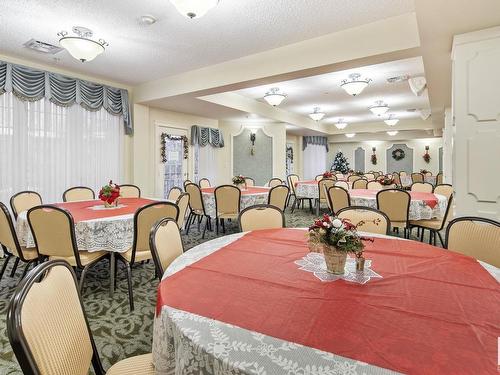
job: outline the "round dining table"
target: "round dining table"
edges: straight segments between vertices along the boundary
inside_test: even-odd
[[[125,252],[132,247],[134,234],[134,213],[140,208],[148,204],[156,202],[156,200],[141,198],[120,198],[118,207],[105,208],[102,201],[98,200],[58,203],[51,204],[69,211],[75,223],[75,233],[78,249],[90,252],[103,251],[109,251],[111,259],[111,270],[110,277],[114,279],[115,254]],[[27,218],[27,211],[19,213],[16,223],[16,230],[21,247],[36,247]],[[110,293],[113,294],[114,283],[112,279]]]
[[[270,187],[253,186],[246,189],[241,189],[240,210],[243,210],[244,208],[258,204],[267,204]],[[203,201],[205,209],[205,213],[212,218],[216,218],[215,195],[215,187],[201,189]]]
[[[411,186],[413,182],[411,175],[408,175],[404,176],[400,176],[400,179],[402,186],[407,187]],[[431,184],[435,186],[436,185],[437,177],[435,176],[424,176],[424,182],[430,183]]]
[[[343,277],[327,273],[323,254],[309,252],[305,230],[288,228],[240,233],[215,239],[188,250],[168,267],[158,288],[153,340],[153,358],[157,374],[185,373],[208,374],[389,374],[394,373],[449,374],[476,374],[497,373],[497,347],[500,334],[500,269],[460,254],[418,242],[380,235],[368,235],[374,242],[366,241],[364,271],[356,271],[355,260],[348,257]]]

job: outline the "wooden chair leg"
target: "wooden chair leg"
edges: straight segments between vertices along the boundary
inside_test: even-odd
[[[80,276],[79,285],[79,289],[81,295],[82,293],[83,287],[86,275],[89,268],[90,264],[87,264],[83,269]]]
[[[126,262],[127,281],[128,285],[129,303],[130,307],[130,311],[133,311],[134,309],[133,292],[132,285],[132,281],[131,268],[130,263]]]
[[[190,212],[187,220],[185,226],[185,231],[186,235],[188,235],[191,224],[191,221],[193,214],[194,213]]]
[[[423,242],[424,238],[424,234],[425,230],[424,228],[420,228],[420,241]]]

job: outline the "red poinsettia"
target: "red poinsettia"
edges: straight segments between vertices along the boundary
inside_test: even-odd
[[[119,197],[120,195],[120,187],[118,184],[114,184],[111,179],[108,185],[103,186],[100,191],[98,196],[100,200],[109,204],[113,204]]]
[[[323,178],[331,178],[333,177],[333,173],[330,171],[325,171],[323,174]]]

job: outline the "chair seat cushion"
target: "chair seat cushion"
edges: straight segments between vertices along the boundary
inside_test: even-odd
[[[435,220],[414,220],[410,221],[410,225],[412,226],[416,226],[437,230],[441,229],[442,225],[442,220],[438,219],[433,219]]]
[[[223,219],[237,219],[238,217],[238,213],[218,213],[218,218]]]
[[[92,262],[97,260],[107,255],[108,253],[104,251],[91,252],[85,251],[80,251],[79,253],[80,261],[83,266],[85,266]],[[52,256],[51,255],[50,260],[61,259],[66,261],[72,266],[77,266],[76,260],[74,256],[68,257],[60,257]]]
[[[21,248],[24,258],[27,260],[32,260],[38,258],[38,254],[36,250],[36,248],[27,248],[23,247]]]
[[[152,259],[152,255],[150,251],[151,250],[143,250],[141,251],[136,251],[134,262],[139,262],[147,260]],[[127,262],[131,262],[132,254],[132,249],[130,249],[123,253],[120,253],[120,256],[126,260]]]
[[[132,357],[120,361],[111,366],[105,375],[154,375],[155,371],[153,363],[153,358],[151,353]]]

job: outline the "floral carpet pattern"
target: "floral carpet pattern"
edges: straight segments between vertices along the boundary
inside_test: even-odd
[[[158,280],[154,278],[154,266],[152,262],[136,265],[132,271],[135,308],[133,312],[129,312],[126,276],[124,268],[119,268],[117,276],[117,287],[113,298],[109,298],[109,265],[106,260],[91,269],[87,275],[83,293],[84,305],[104,368],[108,369],[111,365],[120,360],[132,356],[151,352],[153,326]],[[11,265],[9,265],[0,283],[0,375],[22,374],[9,343],[5,320],[10,299],[19,281],[23,270],[23,266],[18,267],[15,277],[10,277]],[[286,213],[286,221],[287,227],[306,227],[310,225],[314,217],[308,209],[296,209],[292,215],[287,208]],[[207,232],[205,240],[201,240],[201,233],[197,231],[196,225],[192,225],[188,236],[183,234],[183,242],[186,251],[195,246],[216,237],[215,232]],[[233,222],[226,225],[227,234],[238,232],[237,224]],[[0,259],[0,268],[4,260]]]

